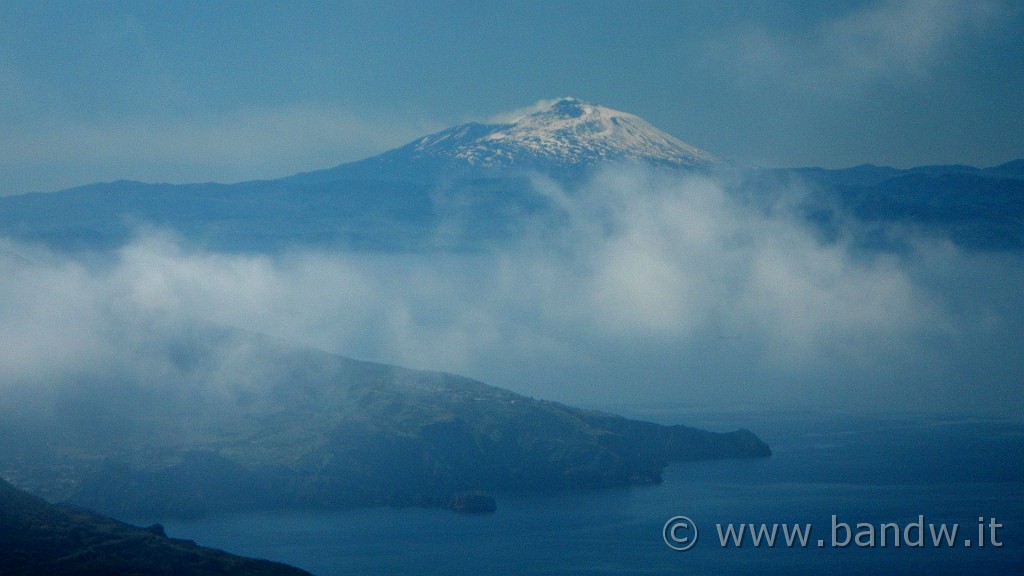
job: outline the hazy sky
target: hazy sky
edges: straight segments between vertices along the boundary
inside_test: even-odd
[[[906,166],[937,163],[998,164],[1024,156],[1024,7],[1014,1],[694,2],[243,2],[32,2],[4,2],[0,18],[0,194],[54,190],[78,184],[121,178],[168,182],[227,181],[275,177],[358,159],[402,144],[419,135],[468,120],[481,120],[552,97],[572,96],[637,114],[677,137],[722,157],[754,165],[839,167],[867,163]]]
[[[639,2],[435,3],[163,2],[6,2],[0,12],[0,194],[42,191],[113,179],[186,182],[274,178],[365,157],[459,122],[486,121],[551,97],[572,96],[630,112],[711,153],[748,164],[775,166],[962,163],[989,166],[1024,157],[1024,7],[1015,2]],[[125,247],[93,262],[0,238],[0,389],[37,392],[61,382],[118,382],[125,373],[142,382],[179,380],[178,368],[141,353],[176,341],[193,326],[212,321],[363,359],[461,373],[538,397],[583,404],[633,402],[707,407],[920,410],[1020,417],[1024,410],[1022,331],[1024,327],[1024,261],[1020,254],[970,251],[899,226],[885,232],[908,240],[905,253],[866,252],[855,247],[856,222],[843,224],[844,236],[826,245],[786,203],[802,190],[779,190],[783,202],[766,216],[734,200],[721,182],[626,172],[600,174],[575,198],[551,183],[535,182],[536,192],[557,199],[567,218],[555,237],[526,233],[500,249],[479,254],[360,254],[313,249],[278,256],[208,253],[162,231],[142,233]],[[209,372],[229,381],[257,381],[235,349],[223,349]]]

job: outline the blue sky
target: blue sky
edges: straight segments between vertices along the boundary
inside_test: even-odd
[[[906,1],[902,2],[676,2],[658,2],[104,2],[5,2],[0,28],[0,194],[55,190],[74,185],[121,178],[167,182],[226,181],[277,177],[358,159],[402,144],[419,135],[468,120],[483,120],[551,97],[572,96],[636,114],[684,140],[719,156],[753,165],[842,167],[865,163],[907,166],[945,162],[990,166],[1024,156],[1024,8],[1015,2]]]

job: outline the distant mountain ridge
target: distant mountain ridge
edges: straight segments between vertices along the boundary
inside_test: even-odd
[[[827,235],[833,224],[850,216],[863,223],[909,226],[928,236],[947,239],[965,248],[987,250],[1024,250],[1024,160],[1016,160],[984,169],[965,165],[936,165],[900,169],[882,166],[865,165],[835,170],[816,168],[781,169],[750,172],[750,181],[746,184],[747,194],[754,195],[761,189],[797,186],[809,192],[802,208],[814,225],[824,228]],[[878,238],[860,238],[859,242],[879,247]]]
[[[567,97],[511,122],[490,124],[470,123],[443,130],[368,159],[278,179],[227,184],[152,184],[124,181],[87,185],[53,193],[0,197],[0,237],[39,243],[62,250],[106,250],[127,244],[144,228],[168,230],[200,246],[214,250],[270,252],[308,247],[382,251],[476,250],[517,236],[527,220],[537,215],[550,216],[547,221],[563,220],[548,196],[537,192],[532,179],[538,173],[576,196],[585,196],[592,174],[623,165],[652,167],[662,173],[710,177],[737,197],[756,202],[784,190],[808,190],[803,209],[810,225],[823,227],[827,238],[836,220],[852,216],[865,222],[910,224],[928,234],[945,237],[971,249],[1024,250],[1024,159],[989,168],[954,165],[904,169],[867,165],[843,169],[802,168],[754,169],[731,165],[660,130],[634,115]]]
[[[1002,178],[1024,180],[1024,158],[986,168],[963,165],[932,165],[913,167],[904,169],[866,164],[847,168],[829,169],[812,167],[781,169],[774,169],[773,172],[797,174],[812,182],[829,185],[866,186],[877,185],[891,179],[914,175],[938,176],[956,174],[992,178]]]

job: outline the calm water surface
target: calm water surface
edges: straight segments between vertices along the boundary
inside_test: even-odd
[[[686,416],[654,419],[681,422],[725,431],[741,425],[754,430],[771,445],[776,455],[768,459],[676,464],[667,469],[661,485],[552,495],[499,497],[496,515],[474,516],[430,509],[375,509],[334,512],[287,512],[232,514],[188,522],[163,522],[169,534],[239,554],[282,561],[323,576],[357,574],[810,574],[1024,574],[1024,424],[950,418],[783,415]],[[907,525],[924,516],[926,547],[880,546],[877,532],[875,546],[832,547],[832,515],[858,533],[857,523]],[[808,547],[787,548],[780,537],[775,546],[720,546],[716,524],[812,524]],[[667,519],[685,514],[698,525],[698,541],[689,551],[678,552],[668,548],[661,535]],[[927,524],[960,524],[955,548],[932,546]],[[995,546],[985,525],[986,547],[978,547],[978,517],[999,522]],[[838,527],[840,541],[847,535]]]

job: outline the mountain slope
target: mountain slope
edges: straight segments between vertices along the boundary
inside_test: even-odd
[[[96,576],[117,574],[217,576],[300,576],[308,572],[273,562],[237,557],[218,550],[203,548],[190,541],[167,538],[158,524],[146,529],[129,525],[80,508],[52,505],[15,488],[0,479],[0,573],[5,575]]]
[[[195,184],[177,185],[122,181],[82,186],[55,193],[37,193],[0,198],[0,235],[64,250],[114,250],[131,241],[142,230],[154,228],[173,232],[199,245],[218,250],[259,252],[304,246],[360,248],[369,245],[377,249],[398,250],[428,244],[435,217],[429,186],[365,181],[302,185],[280,181],[263,181],[234,184]]]
[[[925,235],[946,238],[963,247],[984,250],[1021,250],[1024,245],[1024,161],[1017,161],[985,169],[959,165],[917,167],[903,170],[866,165],[842,170],[805,169],[770,171],[772,177],[795,181],[809,189],[807,207],[814,223],[833,223],[852,216],[858,221],[874,225],[911,227]],[[883,239],[866,239],[868,243],[888,243]],[[762,181],[754,184],[755,191],[766,186]]]
[[[679,426],[663,426],[529,398],[463,377],[357,361],[317,351],[287,347],[269,339],[220,330],[215,334],[193,331],[184,336],[192,350],[176,351],[182,364],[200,366],[223,353],[229,339],[232,359],[251,366],[253,374],[232,389],[203,391],[204,375],[183,373],[162,389],[142,376],[139,381],[118,379],[117,395],[127,401],[104,400],[65,391],[52,404],[59,427],[49,422],[0,422],[0,433],[10,441],[0,448],[0,472],[19,485],[53,500],[68,501],[120,517],[191,515],[218,510],[316,506],[321,508],[372,505],[450,505],[459,494],[486,491],[566,489],[658,482],[664,465],[673,461],[771,455],[768,447],[750,432],[715,433]],[[77,378],[88,382],[96,377],[84,373]]]
[[[563,98],[542,109],[508,123],[490,124],[470,123],[456,126],[418,139],[404,146],[365,160],[325,170],[296,175],[293,180],[303,182],[323,182],[344,179],[374,179],[420,181],[424,178],[435,179],[443,175],[464,177],[532,170],[557,174],[573,173],[610,162],[631,163],[687,169],[707,169],[723,164],[719,159],[660,130],[637,116],[570,98]]]

